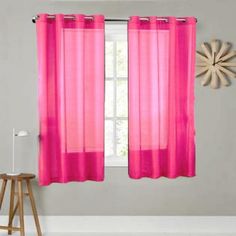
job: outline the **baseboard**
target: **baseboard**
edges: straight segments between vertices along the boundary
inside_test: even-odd
[[[191,216],[119,216],[40,216],[40,220],[42,231],[48,233],[60,232],[61,233],[85,233],[90,232],[103,233],[107,233],[111,232],[116,233],[151,233],[182,234],[187,235],[192,234],[196,235],[207,234],[236,234],[236,217],[218,216],[219,217]],[[26,232],[34,232],[35,230],[34,224],[32,216],[25,216],[25,224]],[[0,224],[6,224],[8,219],[6,215],[5,216],[0,217]]]

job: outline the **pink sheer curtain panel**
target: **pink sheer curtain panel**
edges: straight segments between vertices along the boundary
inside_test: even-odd
[[[194,88],[195,46],[195,31],[196,21],[194,17],[186,17],[184,21],[180,21],[173,17],[167,17],[168,21],[162,20],[158,20],[157,17],[149,17],[143,18],[134,16],[129,19],[128,28],[129,58],[129,173],[130,177],[136,179],[144,177],[155,178],[163,176],[170,178],[175,178],[179,176],[191,177],[195,175],[195,148],[194,107]]]
[[[39,179],[40,185],[48,185],[55,182],[65,183],[71,181],[84,181],[88,180],[101,181],[104,179],[104,17],[99,15],[91,16],[77,15],[73,15],[73,18],[66,18],[61,14],[56,15],[55,18],[49,18],[47,14],[41,14],[37,22],[37,36],[38,56],[39,78],[39,104],[40,126],[40,145],[39,168]]]

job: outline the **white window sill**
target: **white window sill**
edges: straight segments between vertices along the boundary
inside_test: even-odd
[[[105,157],[105,167],[127,167],[128,165],[128,158],[124,159],[124,156],[123,158],[113,157]]]

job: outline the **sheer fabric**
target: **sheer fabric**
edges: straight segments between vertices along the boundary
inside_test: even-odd
[[[179,21],[174,17],[169,17],[168,22],[160,20],[155,17],[142,18],[137,16],[132,16],[129,21],[128,27],[129,63],[129,173],[130,177],[135,179],[143,177],[157,178],[163,176],[170,178],[175,178],[179,176],[191,177],[195,175],[195,146],[194,137],[195,133],[194,124],[194,78],[195,56],[195,28],[196,22],[194,17],[187,17],[185,21]]]
[[[47,185],[54,182],[64,183],[70,181],[83,181],[87,180],[102,181],[104,178],[104,17],[99,15],[89,17],[82,15],[73,15],[73,19],[66,18],[61,14],[56,15],[54,19],[49,18],[47,14],[41,14],[37,22],[38,65],[39,69],[39,104],[40,126],[40,145],[39,168],[39,179],[40,185]]]

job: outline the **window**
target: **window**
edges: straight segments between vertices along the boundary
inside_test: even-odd
[[[127,99],[128,93],[128,83],[127,79],[128,75],[127,70],[127,25],[115,24],[110,25],[106,25],[106,43],[105,50],[106,52],[105,57],[106,63],[105,98],[105,166],[127,166],[128,162],[127,160],[128,148],[128,103]]]

